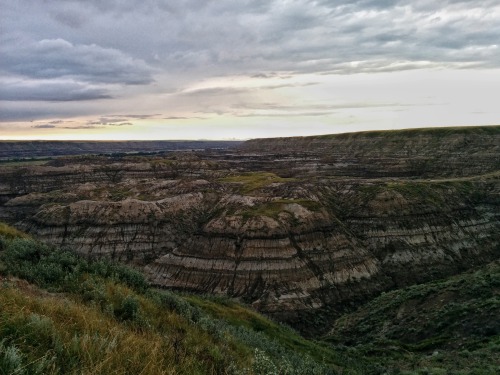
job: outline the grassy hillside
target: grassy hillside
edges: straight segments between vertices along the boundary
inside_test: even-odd
[[[346,345],[348,352],[354,352],[391,373],[444,374],[500,374],[500,262],[496,261],[480,269],[443,280],[419,285],[383,294],[361,308],[355,313],[346,315],[337,321],[327,340],[336,345]]]
[[[386,138],[397,137],[409,137],[421,135],[437,136],[440,137],[450,135],[471,135],[475,134],[486,135],[496,135],[500,134],[500,125],[484,125],[482,126],[462,126],[417,128],[413,128],[390,130],[378,130],[354,132],[334,134],[330,134],[298,137],[283,137],[278,139],[328,139],[332,138],[339,139],[343,139],[367,137],[382,137]]]
[[[203,298],[199,296],[180,295],[150,289],[141,274],[128,268],[104,261],[90,262],[71,253],[52,248],[25,237],[11,228],[1,225],[0,234],[0,374],[331,374],[342,371],[348,360],[338,355],[327,345],[305,340],[292,330],[268,320],[255,312],[227,300]]]
[[[230,300],[218,297],[182,294],[151,289],[140,272],[106,261],[89,261],[70,253],[46,246],[3,224],[0,228],[0,374],[275,374],[498,374],[500,365],[500,262],[492,263],[486,267],[441,281],[424,284],[383,294],[357,311],[338,320],[329,336],[322,342],[306,340],[289,328],[271,321],[256,312]]]
[[[489,126],[477,126],[445,127],[413,128],[406,129],[388,130],[362,131],[360,132],[336,134],[320,136],[315,137],[335,138],[368,137],[392,137],[426,135],[435,136],[458,135],[469,135],[473,134],[492,135],[496,135],[500,134],[500,125],[491,125]]]

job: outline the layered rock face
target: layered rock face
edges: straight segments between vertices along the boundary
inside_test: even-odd
[[[233,213],[223,212],[201,227],[199,231],[171,252],[160,257],[146,267],[153,283],[157,285],[240,297],[260,310],[298,326],[321,329],[324,321],[384,290],[442,277],[500,257],[499,191],[500,187],[498,179],[488,182],[454,183],[423,187],[429,191],[415,193],[406,190],[423,188],[417,183],[396,184],[389,186],[385,183],[370,186],[371,191],[362,191],[367,186],[359,186],[348,193],[339,186],[323,181],[307,187],[309,192],[314,191],[318,201],[282,200],[257,204],[257,208],[239,206]],[[488,191],[483,196],[476,198],[477,191]],[[322,203],[311,209],[311,202]]]
[[[26,176],[41,176],[24,185],[15,182],[15,170],[4,168],[0,170],[2,178],[0,216],[49,242],[69,247],[87,256],[107,257],[134,264],[144,270],[153,284],[161,287],[227,295],[239,298],[260,310],[296,326],[309,334],[321,333],[330,319],[386,290],[446,276],[500,257],[500,126],[438,133],[412,131],[399,133],[395,141],[373,140],[374,135],[362,135],[321,137],[322,147],[305,138],[251,141],[235,151],[148,159],[129,158],[108,164],[100,159],[77,165],[28,167]],[[411,159],[397,156],[397,150],[410,150],[417,160],[430,160],[433,147],[441,162],[429,166],[420,176],[405,169]],[[348,158],[356,165],[351,169],[343,164]],[[109,166],[122,172],[116,179]],[[355,156],[350,152],[355,148],[363,153]],[[382,143],[394,145],[384,150]],[[88,171],[82,178],[81,167]],[[377,164],[384,159],[384,168]],[[400,177],[410,173],[412,178]]]
[[[411,130],[350,133],[338,135],[268,139],[254,139],[243,144],[240,148],[249,154],[253,153],[257,155],[276,154],[286,157],[292,156],[298,159],[316,156],[315,161],[308,164],[309,172],[315,175],[370,177],[408,177],[465,176],[482,174],[499,170],[500,163],[500,149],[498,127],[462,128],[415,129]],[[298,163],[298,168],[304,163]]]

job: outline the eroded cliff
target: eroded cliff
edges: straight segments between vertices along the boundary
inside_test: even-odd
[[[333,318],[383,291],[452,274],[500,258],[500,126],[452,131],[410,131],[387,135],[383,133],[256,141],[247,142],[240,150],[225,152],[171,154],[164,157],[89,158],[79,164],[78,159],[60,160],[52,166],[5,167],[1,169],[0,217],[48,242],[64,246],[90,256],[107,257],[134,264],[144,270],[156,286],[235,296],[278,319],[294,324],[308,334],[320,333]],[[426,166],[419,170],[410,166]]]

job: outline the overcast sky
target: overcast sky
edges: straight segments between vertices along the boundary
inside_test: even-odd
[[[363,130],[435,126],[500,124],[500,0],[446,0],[361,0],[357,1],[257,0],[105,0],[0,0],[0,139],[225,139],[336,133]]]

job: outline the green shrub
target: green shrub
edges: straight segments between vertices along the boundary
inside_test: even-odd
[[[24,373],[23,368],[23,357],[20,351],[14,346],[9,346],[5,345],[5,340],[0,341],[0,375],[9,375],[17,373],[22,374]]]
[[[116,317],[123,321],[135,321],[139,319],[140,313],[140,308],[139,301],[133,296],[127,295],[121,302],[120,306],[113,311]]]
[[[3,271],[35,283],[43,287],[58,291],[79,289],[80,279],[86,274],[116,280],[139,292],[145,292],[149,286],[143,274],[130,268],[107,260],[89,261],[68,250],[61,250],[27,238],[18,238],[11,240],[3,239],[4,250],[0,257]]]

